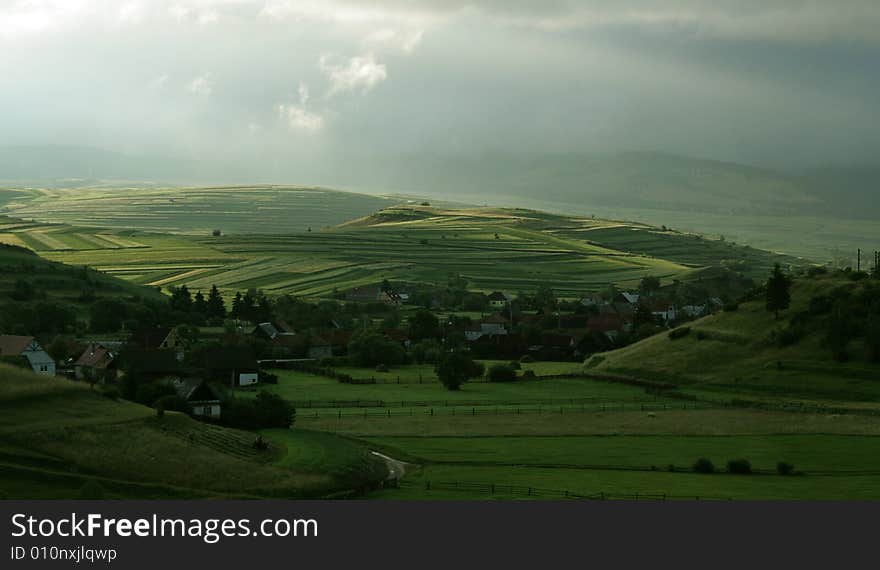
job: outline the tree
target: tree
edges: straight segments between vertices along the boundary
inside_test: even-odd
[[[192,310],[193,303],[191,293],[186,285],[182,285],[181,287],[173,287],[170,289],[171,293],[171,297],[170,304],[173,309],[181,312],[188,313]]]
[[[789,307],[791,298],[790,292],[791,282],[791,278],[782,271],[780,266],[777,262],[766,285],[766,309],[771,312],[775,312],[775,318],[778,319],[780,311],[787,309]]]
[[[89,317],[90,330],[97,333],[116,332],[122,327],[123,320],[127,318],[128,314],[127,306],[121,300],[112,298],[107,298],[95,302],[90,306]]]
[[[455,391],[460,389],[461,385],[469,379],[481,376],[484,371],[484,366],[480,363],[473,360],[470,356],[463,352],[456,351],[446,353],[442,355],[435,367],[435,371],[440,381],[448,390]]]
[[[214,319],[221,320],[225,318],[226,314],[226,310],[224,302],[216,286],[217,285],[212,285],[207,301],[207,314],[210,319]]]
[[[353,363],[359,366],[374,366],[378,364],[393,365],[403,363],[406,354],[400,344],[389,339],[376,331],[367,330],[354,335],[348,346],[348,356]]]
[[[516,372],[512,366],[507,364],[493,364],[488,371],[488,378],[490,382],[510,382],[515,381],[517,377]]]
[[[439,319],[432,313],[425,309],[419,309],[409,320],[410,329],[409,333],[412,340],[417,342],[425,339],[436,338],[439,336]]]
[[[242,296],[241,292],[236,292],[232,302],[232,306],[231,315],[236,318],[242,318],[244,309],[244,300]]]
[[[207,301],[202,292],[198,291],[195,296],[192,308],[193,312],[197,313],[206,317],[208,313],[208,306]]]
[[[641,279],[639,286],[639,292],[643,295],[650,296],[659,290],[661,284],[659,278],[655,276],[646,276]]]

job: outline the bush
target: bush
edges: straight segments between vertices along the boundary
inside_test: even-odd
[[[752,469],[751,464],[748,460],[744,459],[735,459],[727,462],[727,469],[728,473],[735,474],[752,474]]]
[[[520,358],[520,363],[533,363],[535,362],[535,358],[530,355],[525,355]]]
[[[668,337],[670,340],[674,340],[682,338],[688,335],[691,331],[690,327],[684,326],[672,330],[668,333]]]
[[[779,461],[776,466],[777,473],[782,476],[787,476],[792,474],[794,470],[794,465],[783,461]]]
[[[711,460],[704,458],[699,458],[694,464],[692,468],[694,472],[708,474],[715,473],[715,467]]]
[[[186,413],[190,413],[191,409],[187,401],[176,394],[172,394],[163,396],[154,401],[152,406],[158,410],[167,411],[176,411]]]
[[[267,372],[259,372],[259,378],[260,382],[266,384],[278,384],[278,377],[276,374]]]
[[[700,330],[696,332],[696,336],[697,340],[701,340],[699,341],[705,340],[708,338],[708,334],[705,332],[701,330]]]
[[[389,368],[386,364],[382,363],[376,365],[375,370],[376,372],[385,373],[389,372]]]
[[[512,361],[507,365],[514,370],[521,370],[521,366],[520,362],[516,361]]]
[[[735,303],[728,303],[723,306],[723,311],[726,312],[734,312],[738,310],[739,306],[739,304],[734,302]]]
[[[525,379],[532,380],[538,378],[533,370],[527,370],[523,372],[522,378]]]
[[[295,417],[295,409],[285,400],[279,396],[260,391],[254,400],[236,399],[226,400],[221,409],[221,424],[240,429],[253,430],[271,428],[288,428],[293,424]]]
[[[515,381],[517,377],[516,372],[513,368],[508,365],[502,364],[493,364],[488,371],[488,380],[491,382],[510,382]]]

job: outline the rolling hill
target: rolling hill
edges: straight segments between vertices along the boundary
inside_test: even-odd
[[[869,300],[876,295],[875,280],[854,281],[840,274],[831,274],[798,279],[793,283],[791,307],[780,315],[779,321],[766,310],[763,297],[740,304],[737,310],[718,313],[691,323],[675,338],[666,333],[656,335],[621,349],[595,356],[586,363],[587,372],[614,374],[673,383],[691,390],[784,399],[791,401],[844,401],[880,410],[880,365],[868,359],[863,332],[868,325],[860,321],[868,312]],[[852,310],[852,320],[839,331],[833,328],[834,317]],[[843,337],[845,358],[835,358],[834,337]],[[846,305],[833,305],[834,300],[846,300]]]
[[[298,430],[270,439],[270,449],[262,453],[251,447],[255,434],[200,423],[184,415],[170,412],[160,419],[153,409],[100,394],[83,383],[36,375],[0,363],[0,498],[77,498],[98,488],[104,498],[201,498],[316,497],[384,478],[384,465],[373,460],[358,444],[327,434]]]
[[[214,236],[208,231],[187,235],[116,229],[85,228],[77,225],[29,223],[7,219],[7,231],[0,235],[0,240],[27,246],[46,258],[72,265],[87,265],[137,284],[156,286],[183,285],[203,290],[215,285],[227,292],[255,287],[272,294],[288,293],[312,297],[325,297],[350,288],[387,279],[411,283],[442,284],[453,274],[466,278],[472,288],[482,290],[532,291],[542,284],[550,284],[562,295],[575,296],[613,284],[631,288],[643,277],[651,274],[667,281],[705,278],[713,268],[728,268],[752,277],[763,277],[776,261],[791,266],[805,263],[801,260],[677,231],[638,224],[552,214],[524,209],[465,208],[401,205],[386,208],[321,231],[278,234],[267,232]],[[195,213],[190,217],[170,218],[167,223],[182,231],[208,225],[211,214]],[[241,223],[263,230],[256,214]],[[108,225],[121,223],[108,212]],[[50,203],[45,203],[46,215],[52,216]],[[174,194],[166,190],[165,201]]]

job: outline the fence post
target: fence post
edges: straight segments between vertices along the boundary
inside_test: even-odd
[[[387,417],[391,418],[391,413],[390,408],[385,409],[387,410]]]
[[[342,412],[343,411],[339,410],[338,415],[338,419],[342,420],[341,419],[342,417]]]
[[[433,416],[434,414],[434,412],[433,408],[430,408],[430,415]]]

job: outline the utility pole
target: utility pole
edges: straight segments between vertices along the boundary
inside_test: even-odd
[[[861,259],[861,250],[859,247],[857,250],[857,271],[860,271]]]

